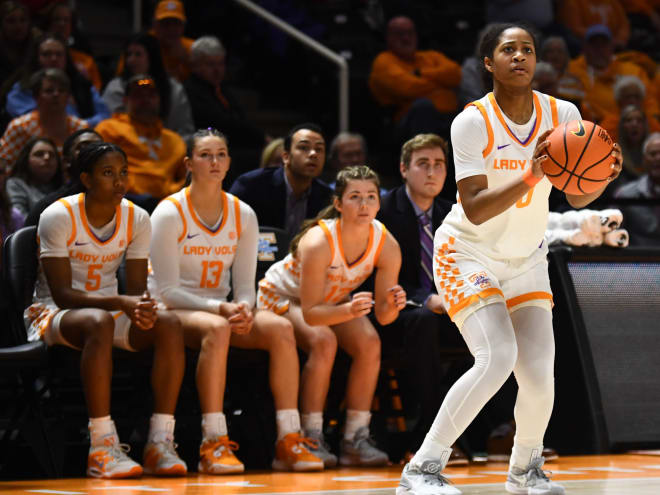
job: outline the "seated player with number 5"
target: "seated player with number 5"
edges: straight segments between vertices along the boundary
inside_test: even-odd
[[[531,495],[564,494],[564,488],[548,479],[542,468],[543,437],[552,412],[554,397],[554,339],[552,321],[552,299],[546,257],[548,251],[544,236],[548,215],[548,199],[552,187],[541,166],[547,158],[550,132],[562,123],[581,119],[577,108],[572,104],[532,90],[531,86],[536,64],[537,41],[531,29],[521,24],[493,24],[483,35],[479,53],[486,72],[492,79],[493,91],[465,108],[454,120],[451,131],[458,195],[458,200],[434,235],[434,280],[448,314],[457,326],[475,358],[474,365],[450,389],[421,447],[403,471],[396,495],[455,494],[461,493],[442,476],[453,444],[513,371],[519,387],[514,413],[517,428],[505,487],[508,493]],[[603,187],[584,195],[565,194],[572,207],[581,208],[594,201],[621,171],[622,155],[616,143],[611,151],[612,165]]]
[[[307,449],[315,443],[300,435],[300,420],[297,408],[299,365],[292,325],[284,318],[268,310],[253,310],[256,297],[255,281],[258,239],[258,225],[255,213],[248,205],[222,190],[222,182],[230,166],[230,158],[226,137],[216,130],[209,128],[195,132],[189,142],[185,164],[191,175],[191,185],[168,197],[158,205],[152,216],[153,232],[151,252],[152,274],[149,279],[153,291],[181,320],[187,346],[199,350],[196,379],[202,414],[202,440],[198,470],[209,475],[242,472],[244,467],[234,454],[239,445],[229,439],[223,408],[228,347],[268,350],[270,383],[276,409],[277,437],[273,469],[300,471],[319,470],[323,468],[323,462]],[[226,300],[232,290],[233,301]]]
[[[110,401],[112,370],[112,345],[131,351],[155,348],[151,378],[155,404],[144,454],[144,473],[161,475],[186,475],[186,464],[176,454],[173,441],[174,413],[185,364],[184,342],[179,320],[170,312],[156,309],[156,303],[146,291],[151,224],[147,213],[124,198],[128,181],[128,168],[124,152],[116,145],[96,141],[83,147],[77,158],[81,182],[87,192],[57,200],[41,213],[38,230],[40,266],[33,304],[24,312],[30,340],[42,339],[49,345],[65,345],[81,351],[81,377],[89,414],[90,446],[87,474],[94,477],[109,478],[135,477],[142,474],[143,468],[127,456],[128,446],[120,443],[114,424],[110,417]],[[118,295],[116,272],[124,256],[126,260],[126,295]]]

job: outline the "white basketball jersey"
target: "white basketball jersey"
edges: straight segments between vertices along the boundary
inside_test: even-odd
[[[465,214],[459,198],[440,228],[447,234],[460,237],[462,241],[469,243],[486,255],[494,259],[526,258],[542,245],[548,216],[548,200],[552,186],[545,176],[540,182],[510,208],[480,225],[476,225],[470,222]],[[482,116],[488,137],[488,143],[482,153],[489,188],[494,188],[510,182],[523,174],[530,168],[532,156],[539,136],[547,130],[557,126],[560,122],[559,115],[567,115],[572,112],[565,106],[558,112],[557,105],[569,105],[567,103],[544,94],[533,91],[533,99],[535,119],[528,136],[522,141],[511,130],[492,92],[467,106],[475,106]],[[474,110],[466,107],[464,112]]]
[[[47,208],[41,216],[40,223],[46,223],[62,216],[62,209],[71,217],[71,231],[66,243],[71,269],[73,289],[108,296],[117,295],[117,271],[128,246],[132,241],[135,227],[134,220],[136,206],[124,198],[116,208],[114,233],[106,240],[102,242],[91,230],[85,213],[85,193],[60,199]],[[35,301],[44,302],[52,302],[50,291],[41,268],[35,289]],[[140,217],[143,221],[150,222],[145,211]]]
[[[175,205],[182,220],[183,230],[178,239],[178,260],[172,260],[172,263],[179,263],[180,286],[194,295],[217,298],[225,300],[231,289],[231,268],[234,260],[241,231],[240,201],[237,197],[222,191],[222,218],[219,225],[213,230],[203,224],[196,214],[191,201],[189,186],[165,199]],[[155,287],[155,280],[151,272],[149,276],[150,287]]]
[[[344,256],[341,233],[340,223],[339,219],[320,220],[318,224],[324,232],[331,251],[331,262],[326,271],[326,278],[324,292],[324,303],[335,304],[345,301],[349,293],[358,287],[369,277],[378,261],[386,236],[387,230],[381,222],[373,220],[371,224],[367,248],[359,259],[349,264]],[[284,259],[271,266],[265,275],[265,280],[260,283],[260,296],[258,302],[259,307],[269,307],[268,300],[269,292],[275,292],[289,297],[296,300],[300,300],[300,262],[289,253]],[[266,294],[261,294],[264,289],[268,290]]]

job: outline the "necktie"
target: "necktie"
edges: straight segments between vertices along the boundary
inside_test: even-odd
[[[424,213],[418,217],[419,223],[421,252],[420,281],[421,287],[431,293],[433,286],[432,258],[433,254],[433,235],[431,231],[431,219]]]

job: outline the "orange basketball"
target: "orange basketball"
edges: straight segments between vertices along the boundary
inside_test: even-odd
[[[600,189],[607,181],[607,177],[612,174],[611,164],[615,161],[612,156],[613,142],[606,130],[592,122],[583,120],[575,120],[558,126],[547,138],[551,145],[545,150],[549,158],[542,163],[542,167],[547,177],[554,186],[560,190],[573,195],[581,195],[590,193]]]

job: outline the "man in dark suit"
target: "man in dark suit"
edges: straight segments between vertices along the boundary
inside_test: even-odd
[[[331,203],[332,189],[317,178],[322,172],[325,160],[325,142],[321,128],[314,124],[308,123],[295,126],[284,139],[283,167],[258,169],[246,173],[238,177],[229,191],[251,206],[255,211],[260,225],[282,228],[292,236],[297,234],[304,219],[316,217],[319,211]]]
[[[458,331],[443,309],[441,297],[437,294],[432,274],[433,234],[451,208],[451,203],[439,197],[447,175],[448,144],[444,139],[434,134],[420,134],[406,142],[402,147],[400,172],[405,184],[394,189],[382,199],[378,217],[397,240],[401,248],[402,260],[399,282],[408,295],[409,303],[392,324],[381,328],[384,356],[402,351],[407,377],[404,375],[404,403],[406,388],[410,391],[410,404],[420,403],[419,418],[414,429],[409,447],[412,452],[419,448],[439,409],[443,396],[440,383],[441,379],[446,373],[446,359],[442,354],[443,349],[456,349],[460,355],[463,348],[467,359],[467,348]],[[462,459],[454,458],[452,464],[464,464],[468,461],[463,455]]]

